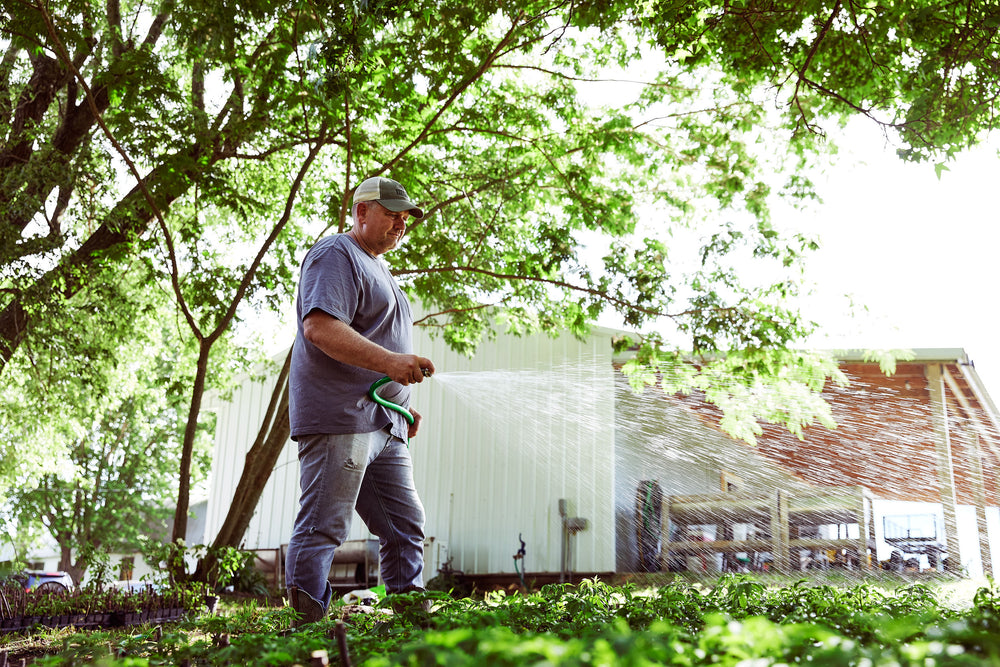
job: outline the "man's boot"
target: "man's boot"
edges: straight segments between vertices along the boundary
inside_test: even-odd
[[[307,593],[295,587],[288,588],[290,604],[297,616],[292,623],[292,627],[296,628],[309,623],[317,622],[325,617],[325,611],[320,603],[314,599]]]

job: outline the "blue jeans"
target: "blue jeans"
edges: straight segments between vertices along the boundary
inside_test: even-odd
[[[424,525],[424,510],[415,488],[407,443],[382,431],[364,434],[301,436],[298,441],[301,492],[300,507],[289,543],[286,559],[286,586],[299,588],[328,609],[332,593],[328,580],[335,549],[348,538],[354,508],[380,543],[380,571],[388,594],[422,586]]]

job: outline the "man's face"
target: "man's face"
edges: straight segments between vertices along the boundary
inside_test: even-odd
[[[387,209],[377,202],[365,202],[358,205],[358,223],[355,227],[358,240],[367,251],[376,256],[395,248],[405,233],[407,220],[410,216],[409,211],[394,212]]]

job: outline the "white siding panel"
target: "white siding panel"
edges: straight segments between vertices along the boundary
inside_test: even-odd
[[[447,544],[453,567],[468,573],[512,573],[519,533],[526,543],[525,567],[532,572],[560,571],[561,521],[558,511],[558,499],[567,498],[571,515],[586,518],[590,528],[574,537],[571,569],[581,571],[611,571],[614,565],[613,458],[613,379],[610,338],[596,334],[583,343],[568,335],[555,340],[545,336],[503,337],[482,346],[471,360],[449,351],[443,343],[418,336],[417,349],[434,361],[439,375],[415,388],[413,406],[425,416],[424,428],[412,444],[418,486],[428,513],[427,534]]]
[[[233,395],[230,401],[218,403],[214,454],[210,486],[206,540],[213,540],[226,516],[242,472],[246,454],[256,437],[268,405],[277,375],[276,373],[262,381],[247,380]],[[278,458],[244,537],[243,546],[249,549],[277,548],[288,542],[298,503],[298,468],[296,444],[289,440]],[[351,539],[370,537],[362,522],[355,516]]]
[[[614,450],[614,381],[610,335],[598,332],[582,342],[573,337],[504,336],[482,345],[472,360],[450,351],[441,339],[431,339],[418,327],[415,336],[416,352],[433,360],[438,376],[416,386],[411,404],[424,418],[420,433],[411,443],[417,487],[427,512],[426,535],[433,540],[427,577],[449,556],[452,567],[470,574],[513,573],[519,533],[526,542],[526,559],[521,566],[532,572],[560,571],[561,525],[557,501],[566,498],[571,516],[588,519],[588,529],[573,537],[570,570],[586,572],[612,571],[615,565]],[[219,406],[206,538],[215,535],[231,502],[247,450],[257,432],[273,386],[271,379],[262,383],[247,382],[229,402]],[[298,500],[298,470],[295,444],[289,442],[276,464],[245,538],[246,548],[275,548],[287,543]],[[362,522],[355,516],[351,539],[370,536]]]

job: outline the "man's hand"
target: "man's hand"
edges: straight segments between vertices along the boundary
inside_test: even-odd
[[[412,438],[415,437],[419,429],[420,424],[422,420],[422,416],[415,410],[411,409],[409,411],[414,419],[413,423],[408,425],[408,438]]]
[[[392,354],[387,367],[382,371],[394,381],[404,385],[422,382],[425,378],[430,376],[434,371],[433,363],[428,359],[412,354]]]

